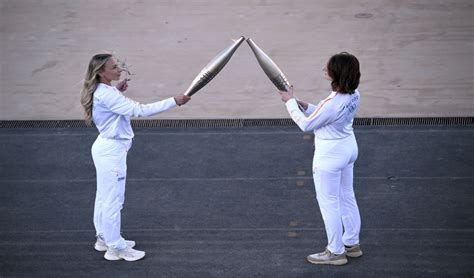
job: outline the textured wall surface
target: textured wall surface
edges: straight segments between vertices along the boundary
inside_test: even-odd
[[[126,58],[134,74],[127,95],[137,101],[146,103],[183,93],[200,70],[220,51],[241,35],[251,38],[268,53],[286,74],[299,98],[315,103],[329,94],[329,84],[322,76],[321,70],[331,55],[345,50],[356,55],[361,62],[362,78],[359,88],[364,98],[358,116],[365,117],[474,116],[474,4],[472,0],[442,1],[425,0],[405,1],[384,0],[334,1],[247,0],[151,1],[120,1],[0,0],[0,120],[59,119],[80,119],[82,115],[79,98],[83,78],[87,64],[92,55],[105,50],[112,51],[120,58]],[[193,97],[192,101],[187,105],[155,117],[172,119],[225,118],[276,118],[288,116],[273,86],[260,68],[248,46],[244,42],[219,75]]]

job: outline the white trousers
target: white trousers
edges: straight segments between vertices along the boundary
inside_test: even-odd
[[[94,224],[96,231],[96,235],[104,239],[107,246],[117,249],[122,249],[126,247],[125,241],[121,236],[121,211],[124,201],[127,165],[126,166],[127,153],[131,146],[131,140],[116,140],[103,138],[99,135],[93,145],[91,150],[94,163],[96,169],[97,187],[94,211]]]
[[[361,224],[360,215],[353,188],[353,167],[358,154],[358,149],[355,136],[354,135],[338,140],[323,140],[317,139],[315,142],[315,151],[313,161],[313,177],[315,185],[316,196],[325,226],[328,242],[327,249],[333,253],[337,254],[341,254],[345,252],[344,245],[352,245],[359,244],[359,236]]]

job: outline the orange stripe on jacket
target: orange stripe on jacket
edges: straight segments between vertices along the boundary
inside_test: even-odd
[[[333,96],[332,98],[330,98],[326,99],[316,111],[311,114],[308,118],[310,120],[314,119],[317,115],[317,114],[325,104],[334,98]]]

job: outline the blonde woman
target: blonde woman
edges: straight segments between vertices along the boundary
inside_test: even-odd
[[[145,257],[145,252],[133,249],[135,242],[130,240],[125,240],[121,235],[121,211],[124,200],[127,167],[126,163],[127,153],[131,146],[134,135],[130,121],[130,117],[147,117],[186,103],[191,99],[187,96],[181,95],[149,104],[141,104],[126,97],[122,94],[128,87],[127,80],[123,80],[113,87],[110,82],[119,80],[122,70],[114,57],[110,54],[96,54],[90,61],[82,90],[81,101],[85,114],[85,119],[87,123],[93,122],[100,133],[92,146],[92,156],[96,170],[97,182],[97,187],[94,211],[94,223],[97,239],[95,246],[96,251],[106,251],[104,258],[108,260],[118,260],[135,261]]]

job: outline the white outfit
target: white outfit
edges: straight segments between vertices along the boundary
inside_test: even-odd
[[[120,234],[121,221],[120,214],[124,200],[127,164],[126,163],[127,153],[131,146],[134,135],[130,121],[130,116],[144,117],[163,112],[177,105],[173,98],[169,98],[162,101],[144,105],[127,98],[115,87],[100,83],[94,93],[92,117],[95,124],[100,133],[93,145],[91,150],[97,177],[97,188],[94,212],[94,222],[97,236],[103,238],[107,246],[117,249],[122,249],[126,247],[125,241]]]
[[[313,161],[313,177],[315,185],[316,195],[325,226],[328,240],[328,250],[335,254],[341,254],[345,252],[344,244],[348,246],[359,244],[359,237],[361,222],[358,208],[353,189],[353,167],[358,154],[358,149],[352,125],[359,103],[360,95],[357,89],[352,95],[333,92],[316,106],[311,104],[304,113],[299,109],[296,99],[291,99],[286,102],[287,109],[295,123],[304,131],[314,131],[315,137],[315,149]]]

